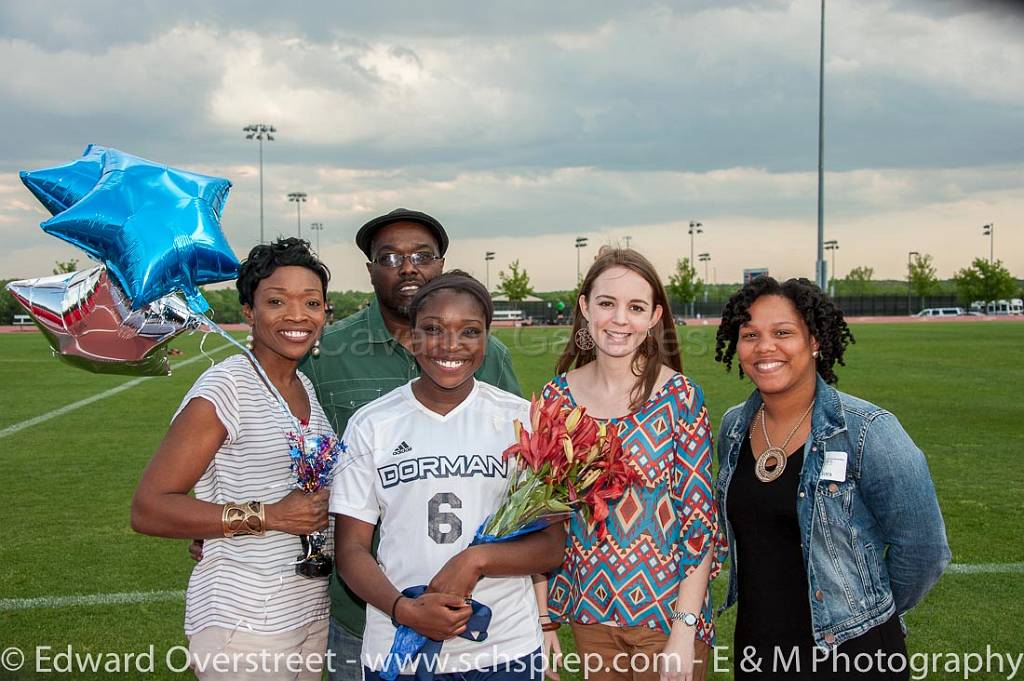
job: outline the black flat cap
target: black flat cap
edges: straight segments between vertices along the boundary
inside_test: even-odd
[[[439,255],[444,256],[449,244],[449,239],[442,225],[433,217],[424,213],[403,208],[399,208],[384,215],[379,216],[365,223],[356,234],[355,241],[357,245],[364,253],[368,260],[372,259],[371,247],[374,235],[378,229],[395,222],[408,221],[421,224],[429,230],[437,240],[439,248]]]

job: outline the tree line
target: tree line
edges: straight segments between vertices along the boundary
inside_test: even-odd
[[[837,297],[906,295],[909,289],[914,296],[921,298],[934,295],[956,294],[964,307],[975,301],[990,301],[1013,298],[1024,298],[1024,283],[1016,279],[999,260],[992,263],[983,258],[976,258],[969,267],[959,270],[952,279],[938,280],[931,255],[923,254],[911,260],[906,280],[873,280],[874,270],[867,266],[854,267],[845,277],[831,282]],[[684,305],[699,300],[707,290],[710,297],[718,301],[727,297],[740,286],[734,283],[710,285],[701,280],[688,257],[678,260],[666,286],[669,297]],[[580,289],[537,292],[531,284],[529,275],[517,259],[499,273],[499,281],[494,293],[504,294],[513,304],[533,295],[549,302],[563,302],[571,309]],[[244,319],[235,288],[202,289],[212,309],[211,318],[218,323],[243,323]],[[348,316],[368,304],[374,295],[368,291],[329,291],[328,295],[335,320]],[[3,286],[11,280],[0,280],[0,325],[11,325],[14,315],[25,313],[23,308]],[[76,260],[55,263],[54,274],[76,271],[78,264]]]

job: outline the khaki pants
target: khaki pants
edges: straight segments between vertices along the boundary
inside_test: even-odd
[[[571,623],[578,654],[582,657],[581,668],[593,670],[600,665],[598,671],[590,671],[584,676],[590,681],[659,681],[660,675],[657,666],[660,662],[654,657],[662,652],[669,637],[660,630],[643,627],[621,627],[602,624],[585,624]],[[706,679],[710,653],[710,648],[700,640],[694,640],[693,681],[702,681]],[[594,655],[600,656],[599,664],[594,660]]]
[[[328,624],[327,618],[278,634],[258,634],[242,629],[233,630],[221,627],[207,627],[188,639],[193,671],[199,681],[319,681],[325,664]]]

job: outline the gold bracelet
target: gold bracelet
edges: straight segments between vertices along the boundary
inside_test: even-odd
[[[247,535],[264,536],[265,532],[265,512],[263,503],[258,501],[250,501],[243,503],[229,503],[224,506],[222,516],[222,527],[224,536],[228,538]]]

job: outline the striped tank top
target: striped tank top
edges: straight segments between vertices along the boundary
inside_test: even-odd
[[[309,579],[295,574],[294,565],[302,550],[299,536],[270,530],[262,537],[250,536],[206,539],[201,561],[196,564],[189,581],[186,597],[185,634],[189,637],[212,625],[270,635],[286,631],[328,617],[328,579]],[[277,502],[293,489],[287,433],[294,430],[294,422],[287,416],[244,355],[234,355],[204,372],[185,396],[174,417],[195,397],[211,402],[228,435],[194,488],[195,498],[217,504],[254,500],[270,503]],[[315,395],[310,381],[299,371],[311,405],[310,422],[303,428],[305,435],[334,433]],[[330,529],[326,549],[331,553],[334,543]]]

